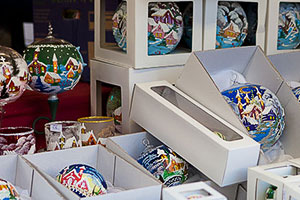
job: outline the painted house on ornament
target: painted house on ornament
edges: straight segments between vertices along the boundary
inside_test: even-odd
[[[118,24],[119,18],[118,19],[119,14],[118,13],[114,14],[114,15],[112,19],[113,23],[112,21],[112,27],[114,28],[118,28]]]
[[[177,44],[178,40],[178,35],[173,29],[170,33],[165,36],[166,44],[169,45],[173,45]]]
[[[19,92],[21,84],[20,80],[18,78],[14,77],[12,78],[11,78],[8,84],[8,91],[11,93],[15,93]]]
[[[155,21],[156,23],[161,22],[161,23],[174,24],[174,22],[175,22],[173,13],[168,9],[160,9],[158,10],[151,15]]]
[[[79,63],[78,70],[77,72],[80,74],[83,70],[82,71],[83,66],[82,68],[82,63]]]
[[[262,114],[262,109],[258,106],[255,104],[251,104],[247,105],[245,110],[241,113],[242,119],[244,116],[253,118],[257,120],[259,119],[261,112]]]
[[[157,24],[154,20],[153,18],[148,18],[148,32],[152,32],[152,29],[157,26]]]
[[[75,74],[73,70],[74,69],[70,69],[67,74],[66,73],[67,78],[73,78]]]
[[[153,35],[157,38],[162,39],[165,37],[165,33],[169,31],[170,30],[168,26],[167,25],[160,22],[159,21],[157,25],[152,31]]]
[[[229,25],[228,26],[224,28],[224,36],[227,38],[228,37],[232,38],[236,38],[240,33],[240,31],[237,25],[235,24],[231,21]]]
[[[11,72],[10,67],[6,65],[2,65],[2,73],[3,75],[6,79],[10,79],[11,77]]]
[[[66,70],[68,70],[72,69],[76,71],[77,69],[78,71],[79,62],[78,64],[77,60],[71,57],[69,57],[69,59],[67,61],[65,66]]]
[[[76,184],[82,179],[83,171],[85,170],[85,166],[84,168],[83,166],[79,168],[79,170],[78,174],[76,169],[74,169],[67,173],[63,173],[60,178],[61,178],[60,182],[65,185],[71,185]]]
[[[34,54],[32,62],[28,65],[29,72],[34,75],[41,75],[41,76],[45,75],[47,69],[47,65],[46,65],[43,63],[39,61],[38,60],[39,53],[40,51],[39,46],[37,49],[36,47]]]
[[[7,85],[6,81],[7,79],[2,75],[4,74],[0,73],[0,86],[4,86],[5,82]]]
[[[28,79],[28,72],[25,70],[24,70],[19,73],[21,74],[20,79],[21,81],[26,82]]]
[[[46,72],[45,76],[44,81],[49,84],[59,83],[61,81],[61,77],[57,74],[53,72]]]

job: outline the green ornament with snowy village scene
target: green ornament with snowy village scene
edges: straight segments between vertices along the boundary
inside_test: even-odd
[[[24,58],[28,65],[29,72],[31,76],[30,79],[29,84],[31,88],[42,93],[49,94],[55,94],[60,93],[73,88],[77,83],[79,81],[85,64],[79,51],[79,48],[77,48],[70,43],[61,39],[57,39],[50,35],[48,35],[45,39],[35,42],[28,46],[24,53]]]

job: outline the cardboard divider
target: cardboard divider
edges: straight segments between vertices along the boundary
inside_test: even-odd
[[[70,149],[59,151],[42,153],[24,156],[24,159],[28,160],[54,187],[68,199],[109,199],[113,198],[132,199],[144,197],[143,192],[150,193],[148,190],[151,191],[151,195],[146,197],[146,199],[159,199],[161,194],[161,184],[155,179],[146,175],[136,168],[120,158],[100,145],[96,145],[79,148]],[[126,190],[125,193],[121,192],[117,193],[111,193],[101,196],[81,198],[61,184],[55,180],[56,175],[65,167],[72,164],[86,164],[98,170],[103,176],[105,180],[117,187],[120,187]],[[134,193],[134,196],[126,196],[127,193],[131,195]],[[136,190],[142,191],[140,193]],[[137,192],[130,192],[135,191]]]

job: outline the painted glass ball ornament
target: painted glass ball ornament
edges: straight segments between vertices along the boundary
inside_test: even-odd
[[[292,90],[298,101],[300,102],[300,87],[295,87],[297,88],[293,88]]]
[[[20,200],[20,196],[19,194],[13,185],[7,181],[0,178],[0,199],[3,200]]]
[[[90,166],[82,164],[73,164],[62,169],[56,177],[56,180],[81,197],[88,197],[106,194],[107,192],[107,185],[102,175],[94,168]]]
[[[285,126],[284,115],[285,117],[284,110],[275,94],[268,89],[262,86],[258,85],[250,84],[236,86],[231,89],[222,92],[222,94],[226,100],[231,106],[242,122],[248,131],[250,137],[261,144],[261,150],[266,151],[271,147],[277,142],[283,131]]]
[[[272,185],[270,185],[267,189],[265,193],[265,200],[275,200],[276,198],[276,193],[277,187]]]
[[[247,35],[248,31],[248,23],[246,14],[244,10],[239,3],[235,2],[219,2],[218,6],[217,17],[216,43],[216,48],[223,48],[238,47],[242,45]]]
[[[148,24],[147,28],[148,34],[148,55],[161,55],[169,53],[175,49],[181,39],[183,31],[183,19],[182,14],[179,9],[176,3],[172,2],[150,2],[148,5]],[[119,47],[126,51],[127,45],[127,5],[126,1],[122,1],[118,7],[115,13],[112,18],[113,24],[112,28],[114,37],[116,42]]]
[[[279,50],[290,49],[294,49],[298,47],[300,43],[300,4],[296,3],[285,2],[281,2],[280,4],[279,13],[278,28],[278,32],[277,49]]]
[[[70,43],[64,40],[55,38],[52,35],[52,29],[50,26],[49,35],[45,38],[35,42],[28,46],[24,52],[24,57],[28,65],[30,76],[31,74],[31,80],[29,84],[32,89],[42,93],[49,94],[57,94],[69,90],[73,89],[80,79],[84,66],[86,65],[83,60],[82,56],[79,51],[79,47],[76,47]]]
[[[14,101],[20,97],[22,95],[26,88],[25,88],[28,81],[28,69],[27,65],[25,61],[19,53],[12,49],[7,47],[1,46],[0,47],[0,106],[4,106],[6,104]]]
[[[165,145],[161,145],[154,148],[150,144],[145,150],[142,154],[137,160],[138,162],[158,179],[165,185],[169,187],[181,184],[187,179],[188,175],[187,171],[188,167],[187,163],[182,159],[173,151]]]
[[[112,116],[114,111],[121,106],[121,89],[118,87],[114,87],[109,94],[106,105],[106,112],[108,117],[110,117]]]

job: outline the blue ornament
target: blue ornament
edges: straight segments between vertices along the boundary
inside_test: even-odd
[[[278,33],[277,49],[280,50],[290,49],[294,49],[298,47],[300,43],[300,6],[298,3],[282,2],[280,4],[279,14]]]
[[[222,2],[224,1],[218,3],[217,19],[216,42],[216,49],[223,48],[238,47],[242,45],[247,35],[248,29],[248,24],[247,17],[245,12],[239,3],[235,2]]]
[[[182,15],[176,3],[168,2],[167,3],[161,2],[150,2],[148,5],[148,22],[144,22],[148,24],[147,28],[148,30],[148,55],[161,55],[169,53],[175,49],[179,42],[182,36],[183,30],[183,22]],[[116,11],[112,18],[113,24],[112,28],[114,37],[118,46],[123,50],[126,51],[127,45],[127,5],[126,1],[122,1]]]
[[[297,87],[293,89],[292,90],[294,94],[300,103],[300,87]]]
[[[248,131],[249,136],[261,144],[261,150],[266,151],[276,143],[283,132],[285,126],[284,117],[284,110],[275,94],[268,89],[260,85],[246,84],[247,85],[238,86],[228,90],[222,92],[222,94],[226,100],[231,106],[242,122]]]
[[[100,195],[108,193],[107,192],[107,185],[104,179],[100,173],[94,168],[90,166],[82,164],[73,164],[62,169],[56,177],[56,180],[78,195],[80,197],[88,197]]]

